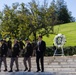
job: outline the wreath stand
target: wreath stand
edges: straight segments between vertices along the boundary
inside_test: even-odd
[[[58,54],[57,52],[59,48],[57,46],[54,52],[54,55],[52,56],[58,56],[59,55],[64,56],[64,52],[63,47],[60,47],[61,51],[61,55],[60,53]]]
[[[64,56],[64,52],[63,47],[66,41],[65,36],[63,34],[59,34],[55,36],[54,40],[54,44],[56,48],[54,52],[53,56],[55,56],[59,55]],[[57,53],[57,52],[59,48],[61,49],[61,53]]]

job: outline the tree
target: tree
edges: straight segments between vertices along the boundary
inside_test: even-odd
[[[58,23],[58,19],[57,10],[55,2],[55,0],[52,0],[52,1],[48,9],[48,15],[50,20],[49,21],[49,22],[51,26],[52,33],[54,33],[54,26]]]
[[[29,10],[30,12],[28,20],[29,18],[29,28],[30,32],[29,35],[32,34],[33,34],[35,42],[36,40],[36,36],[37,32],[40,28],[39,19],[38,20],[39,14],[39,9],[37,4],[35,0],[31,0],[33,1],[29,3]]]
[[[33,33],[34,38],[36,41],[36,36],[38,32],[38,34],[47,35],[48,36],[51,32],[52,31],[52,27],[53,27],[51,22],[52,20],[52,18],[49,18],[49,15],[47,10],[48,8],[47,7],[47,3],[45,0],[44,3],[42,6],[40,6],[37,4],[36,4],[35,0],[32,0],[32,2],[30,2],[29,6],[30,4],[30,16],[29,14],[30,18],[30,22],[29,26],[31,33],[30,31],[31,35]]]
[[[57,8],[58,15],[58,19],[60,23],[67,23],[72,22],[72,19],[74,22],[74,19],[71,18],[73,18],[70,13],[68,9],[65,1],[63,0],[57,0],[56,4]]]
[[[4,10],[1,12],[0,13],[1,24],[0,27],[1,29],[0,30],[3,37],[8,36],[16,38],[20,38],[25,39],[26,37],[30,38],[28,37],[32,35],[34,38],[32,39],[36,40],[37,38],[37,34],[41,34],[44,35],[49,36],[49,34],[54,33],[54,27],[56,24],[65,23],[71,22],[74,21],[74,18],[72,17],[70,12],[68,11],[67,6],[64,1],[65,0],[57,0],[57,2],[55,2],[55,0],[52,1],[49,7],[48,6],[48,2],[45,0],[43,1],[45,2],[41,5],[40,5],[35,1],[37,0],[33,0],[27,4],[29,5],[27,7],[25,3],[18,4],[20,3],[13,3],[11,7],[10,7],[6,5],[5,6]]]
[[[15,37],[17,37],[18,31],[17,29],[19,24],[18,25],[17,14],[16,16],[17,12],[16,10],[18,6],[18,4],[13,4],[12,7],[14,8],[11,8],[6,5],[5,6],[4,10],[3,11],[2,21],[1,25],[1,29],[3,37],[7,35]]]
[[[21,3],[18,11],[18,15],[17,18],[18,16],[19,28],[18,26],[19,33],[19,37],[23,39],[26,39],[24,38],[29,36],[29,30],[30,32],[29,27],[30,29],[29,24],[29,18],[28,20],[29,16],[29,11],[26,7],[24,3]]]

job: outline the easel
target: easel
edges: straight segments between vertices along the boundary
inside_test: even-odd
[[[63,47],[60,47],[61,51],[61,54],[57,54],[57,50],[59,49],[57,46],[54,52],[54,55],[52,56],[58,56],[59,55],[64,56],[64,52]]]

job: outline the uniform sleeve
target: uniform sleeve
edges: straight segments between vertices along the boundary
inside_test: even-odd
[[[8,47],[5,43],[5,49],[4,47],[5,51],[4,49],[4,55],[7,55]]]

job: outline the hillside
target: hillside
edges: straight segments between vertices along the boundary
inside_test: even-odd
[[[65,46],[76,46],[76,22],[72,22],[74,23],[69,23],[55,26],[54,31],[56,34],[52,34],[49,35],[49,37],[44,36],[43,39],[44,40],[46,41],[46,45],[48,46],[52,46],[53,44],[53,40],[55,36],[55,35],[59,33],[61,33],[65,35],[66,39],[67,42],[66,42]]]

